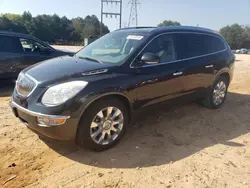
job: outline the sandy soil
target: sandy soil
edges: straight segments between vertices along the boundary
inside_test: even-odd
[[[116,187],[168,188],[179,187],[222,188],[226,187],[235,188],[250,188],[250,182],[250,79],[250,56],[244,55],[237,55],[234,79],[230,87],[228,97],[225,106],[218,110],[210,110],[195,104],[188,104],[174,107],[170,109],[162,109],[150,114],[145,114],[145,118],[134,122],[124,138],[116,147],[105,152],[97,153],[86,151],[66,142],[57,142],[40,138],[14,118],[8,105],[10,90],[2,90],[0,98],[0,187],[6,188],[17,187],[93,187],[101,188]]]

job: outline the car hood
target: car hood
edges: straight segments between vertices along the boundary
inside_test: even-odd
[[[72,55],[72,57],[75,53],[71,51],[63,50],[56,50],[56,52],[60,55]]]
[[[58,52],[66,53],[70,53],[73,54],[74,52],[69,50],[63,49],[57,49]]]
[[[63,57],[59,57],[47,60],[29,67],[23,71],[26,75],[27,74],[32,77],[36,80],[41,83],[44,82],[49,82],[55,80],[59,80],[63,78],[67,79],[85,73],[87,74],[88,72],[97,70],[106,69],[112,66],[113,65],[107,64],[103,64],[96,62],[90,61],[83,59],[81,59],[75,56],[61,56]]]

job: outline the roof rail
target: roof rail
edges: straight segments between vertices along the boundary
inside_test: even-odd
[[[29,35],[26,33],[22,33],[13,31],[5,30],[0,30],[0,33],[5,34],[12,34],[25,35]]]
[[[149,27],[143,26],[145,27],[129,27],[118,29],[115,31],[122,30],[135,29],[146,29],[157,28],[155,27]]]
[[[211,33],[215,33],[215,31],[210,29],[201,27],[193,26],[162,26],[164,27],[159,27],[156,29],[161,31],[164,30],[170,30],[168,31],[178,29],[179,31],[179,29],[183,30],[181,29],[187,30],[202,31],[210,32]]]

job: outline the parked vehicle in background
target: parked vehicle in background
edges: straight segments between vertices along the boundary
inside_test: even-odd
[[[38,62],[49,59],[53,57],[74,54],[71,52],[66,52],[57,50],[53,48],[46,43],[34,37],[24,34],[9,32],[0,31],[0,79],[16,79],[19,73],[25,68]]]
[[[237,54],[238,54],[242,51],[239,49],[238,49],[234,52]]]
[[[232,50],[232,53],[236,53],[236,50]]]
[[[241,48],[243,49],[240,49],[240,53],[242,54],[246,54],[250,51],[249,50],[245,48]]]
[[[11,103],[14,114],[36,132],[54,138],[64,140],[75,139],[76,143],[86,148],[98,151],[108,149],[118,142],[125,132],[133,112],[158,103],[188,100],[197,100],[208,108],[216,109],[222,106],[226,98],[228,86],[233,77],[234,63],[235,57],[225,40],[212,30],[196,27],[174,26],[170,27],[150,28],[127,28],[112,32],[98,39],[78,52],[73,56],[66,56],[59,58],[54,58],[23,70],[19,75],[13,95]]]

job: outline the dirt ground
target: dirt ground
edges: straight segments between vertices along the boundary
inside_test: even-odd
[[[59,45],[52,45],[53,48],[60,50],[64,50],[69,51],[76,52],[83,48],[83,46],[73,46]]]
[[[191,188],[195,187],[204,188],[250,188],[250,55],[237,55],[234,79],[230,87],[226,104],[220,110],[210,110],[193,103],[173,107],[169,109],[161,109],[153,113],[146,114],[145,118],[138,120],[132,124],[126,135],[117,146],[107,151],[99,153],[86,151],[66,142],[57,142],[40,138],[17,120],[12,114],[9,105],[9,96],[11,92],[7,90],[1,91],[0,107],[0,187],[7,188],[16,187],[89,187],[102,188],[113,187],[170,188],[177,187]]]

